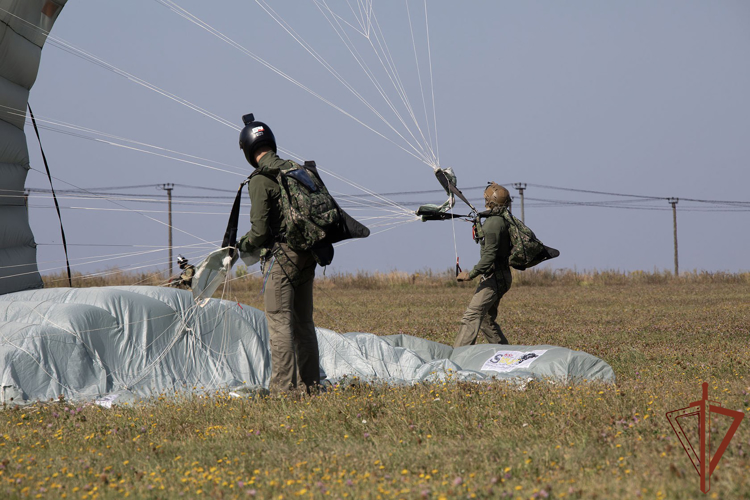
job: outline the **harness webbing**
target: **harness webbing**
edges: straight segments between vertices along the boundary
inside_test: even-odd
[[[222,244],[222,248],[229,247],[229,246],[233,247],[236,245],[239,220],[242,191],[244,187],[249,181],[251,177],[249,177],[244,181],[240,185],[233,204]]]
[[[38,140],[43,161],[49,180],[55,206],[60,224],[62,241],[64,252],[65,253],[67,270],[69,285],[72,289],[72,283],[71,272],[68,254],[67,244],[58,201],[53,187],[51,174],[46,157],[42,145],[38,129],[30,104],[27,104],[34,129]]]

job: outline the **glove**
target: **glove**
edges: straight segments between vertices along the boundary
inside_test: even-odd
[[[468,271],[462,271],[456,276],[456,280],[459,282],[469,281],[472,279],[471,278]]]
[[[238,250],[243,253],[249,253],[254,249],[253,245],[250,244],[248,235],[246,234],[242,236],[237,245]]]

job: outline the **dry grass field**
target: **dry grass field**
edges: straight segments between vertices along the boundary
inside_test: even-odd
[[[0,498],[405,498],[574,498],[697,498],[750,499],[750,420],[743,421],[711,479],[711,490],[706,496],[699,491],[699,478],[664,415],[701,398],[701,382],[709,382],[709,397],[724,407],[750,414],[750,275],[689,274],[676,278],[661,273],[565,273],[528,272],[517,274],[514,286],[501,303],[500,323],[512,344],[552,344],[586,351],[609,361],[618,377],[616,385],[529,385],[523,390],[501,383],[480,384],[452,383],[400,387],[357,385],[340,386],[320,396],[301,398],[231,398],[221,393],[184,397],[164,396],[144,404],[106,408],[57,402],[4,410],[0,415]],[[457,286],[446,274],[337,275],[318,280],[316,287],[316,324],[342,332],[403,333],[452,344],[462,313],[473,292],[472,284]],[[262,308],[259,278],[248,276],[231,281],[223,297]],[[105,279],[75,281],[80,286],[160,282],[164,278],[113,273]],[[714,451],[729,423],[714,421]],[[59,284],[59,277],[47,277],[49,285]]]

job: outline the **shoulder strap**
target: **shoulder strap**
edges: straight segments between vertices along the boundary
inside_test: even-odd
[[[249,183],[253,176],[260,172],[256,170],[246,179],[240,185],[231,210],[228,223],[222,243],[222,248],[229,247],[229,246],[233,247],[236,245],[241,199],[242,191],[245,185]]]

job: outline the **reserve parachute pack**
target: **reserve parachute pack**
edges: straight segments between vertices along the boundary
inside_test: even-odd
[[[505,221],[508,229],[511,245],[509,260],[509,266],[519,270],[524,270],[537,265],[542,262],[559,256],[560,252],[556,249],[546,246],[537,238],[532,230],[516,217],[505,207],[499,207],[478,214],[474,224],[474,237],[477,242],[484,236],[481,226],[480,217],[499,216]]]

